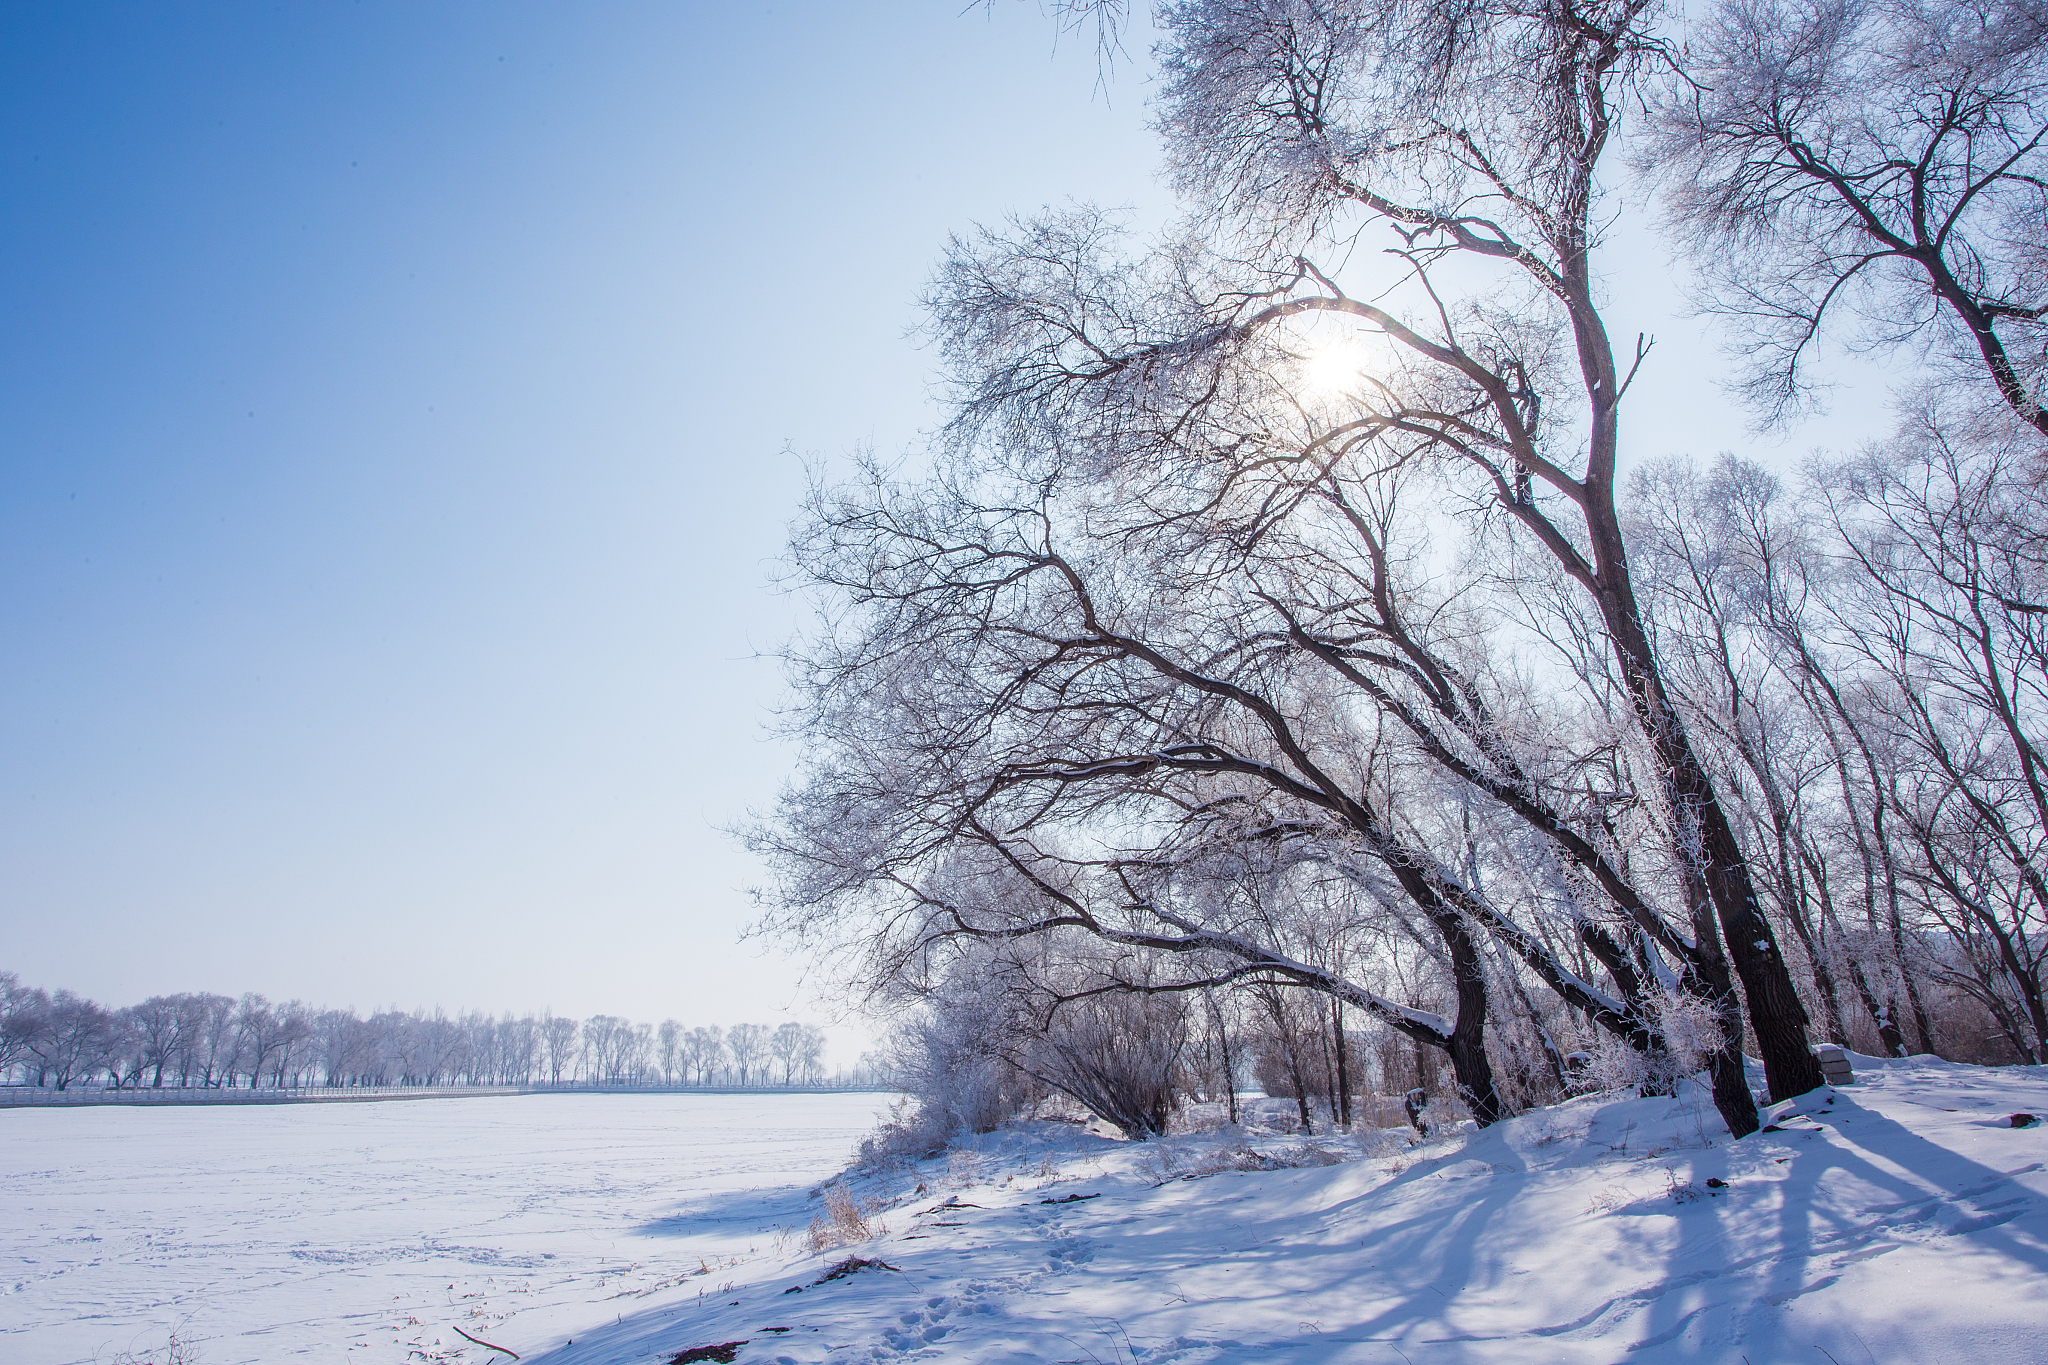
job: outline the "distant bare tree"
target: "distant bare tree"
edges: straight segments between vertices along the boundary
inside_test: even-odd
[[[816,1083],[823,1077],[823,1060],[828,1042],[824,1031],[815,1025],[803,1025],[797,1052],[797,1060],[800,1073],[807,1083]]]
[[[330,1085],[354,1084],[374,1066],[376,1048],[368,1026],[350,1011],[330,1010],[319,1014],[313,1022],[319,1065],[325,1082]]]
[[[198,1027],[200,1021],[185,997],[158,995],[123,1011],[139,1042],[139,1063],[152,1071],[151,1086],[156,1089],[162,1087],[166,1069],[175,1066],[176,1059],[185,1051],[190,1033]]]
[[[579,1034],[579,1023],[573,1019],[544,1014],[540,1022],[539,1032],[550,1085],[561,1085],[564,1072],[573,1069]]]
[[[782,1066],[783,1084],[788,1086],[794,1083],[795,1071],[804,1047],[804,1026],[794,1022],[786,1022],[776,1028],[769,1038],[767,1048],[769,1055]]]
[[[531,1014],[514,1018],[508,1017],[499,1024],[502,1051],[505,1061],[505,1076],[508,1081],[522,1085],[531,1084],[536,1068],[540,1045],[537,1022]]]
[[[726,1048],[738,1073],[740,1085],[745,1086],[753,1083],[753,1075],[768,1058],[770,1031],[765,1025],[749,1024],[737,1024],[726,1033]]]
[[[682,1053],[683,1028],[674,1018],[663,1020],[657,1035],[657,1054],[664,1084],[673,1085]]]
[[[37,1046],[49,1026],[48,1014],[50,1002],[46,993],[39,989],[21,986],[15,973],[0,973],[0,1078],[18,1066],[31,1065],[38,1056]]]
[[[109,1061],[118,1036],[118,1023],[112,1015],[94,1002],[64,989],[52,995],[45,1017],[45,1025],[31,1044],[33,1054],[46,1070],[56,1090],[66,1090],[72,1082],[87,1077]]]
[[[684,1053],[690,1069],[695,1072],[697,1086],[711,1085],[726,1062],[726,1044],[724,1032],[718,1025],[691,1028],[685,1036]]]
[[[627,1083],[644,1084],[648,1076],[654,1048],[654,1031],[651,1025],[636,1023],[628,1026],[620,1045],[620,1074]]]
[[[1898,751],[1893,806],[1911,856],[1910,880],[1974,968],[1954,978],[1991,1010],[2023,1057],[2048,1060],[2048,763],[2048,513],[2036,484],[2017,473],[2033,450],[2009,444],[1969,447],[1936,423],[1927,423],[1881,454],[1829,471],[1830,513],[1863,586],[1834,602],[1837,632],[1884,684],[1868,693]]]
[[[237,1029],[236,1003],[230,996],[207,994],[198,997],[195,1005],[198,1015],[198,1036],[195,1051],[203,1085],[212,1086],[232,1085],[236,1071],[240,1036]]]
[[[304,1006],[295,1002],[273,1007],[262,995],[250,993],[243,996],[236,1009],[234,1023],[237,1033],[235,1049],[237,1064],[248,1077],[252,1088],[260,1084],[266,1071],[274,1071],[273,1084],[280,1084],[292,1054],[311,1034],[310,1020]]]

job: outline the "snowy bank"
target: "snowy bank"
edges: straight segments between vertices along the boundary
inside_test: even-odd
[[[1705,1100],[1588,1098],[1397,1153],[1302,1169],[1232,1170],[1233,1134],[1133,1146],[1050,1129],[995,1135],[981,1149],[850,1186],[881,1230],[865,1242],[751,1262],[715,1297],[653,1305],[535,1353],[532,1340],[503,1342],[537,1365],[646,1365],[675,1358],[748,1362],[1256,1362],[1802,1362],[1865,1365],[1944,1360],[2039,1360],[2048,1352],[2048,1125],[2012,1127],[2013,1113],[2048,1114],[2048,1071],[1855,1058],[1860,1083],[1771,1107],[1769,1130],[1733,1143]],[[831,1276],[850,1257],[880,1263]]]

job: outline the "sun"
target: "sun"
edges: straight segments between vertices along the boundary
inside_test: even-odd
[[[1327,403],[1354,396],[1366,382],[1375,360],[1372,350],[1362,339],[1342,328],[1326,324],[1305,329],[1294,340],[1291,348],[1296,358],[1294,376],[1301,398],[1314,403]]]
[[[1322,398],[1341,397],[1352,391],[1361,381],[1365,358],[1355,347],[1338,343],[1317,345],[1309,351],[1302,366],[1303,381],[1311,396]]]

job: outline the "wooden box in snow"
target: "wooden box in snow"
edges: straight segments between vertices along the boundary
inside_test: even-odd
[[[1842,1047],[1834,1044],[1820,1044],[1813,1049],[1820,1064],[1824,1079],[1829,1085],[1840,1086],[1854,1083],[1853,1069]]]

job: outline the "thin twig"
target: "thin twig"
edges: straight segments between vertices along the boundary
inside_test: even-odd
[[[472,1343],[506,1354],[516,1361],[521,1359],[519,1354],[501,1346],[496,1345],[470,1335],[459,1327],[452,1327],[456,1333]]]

